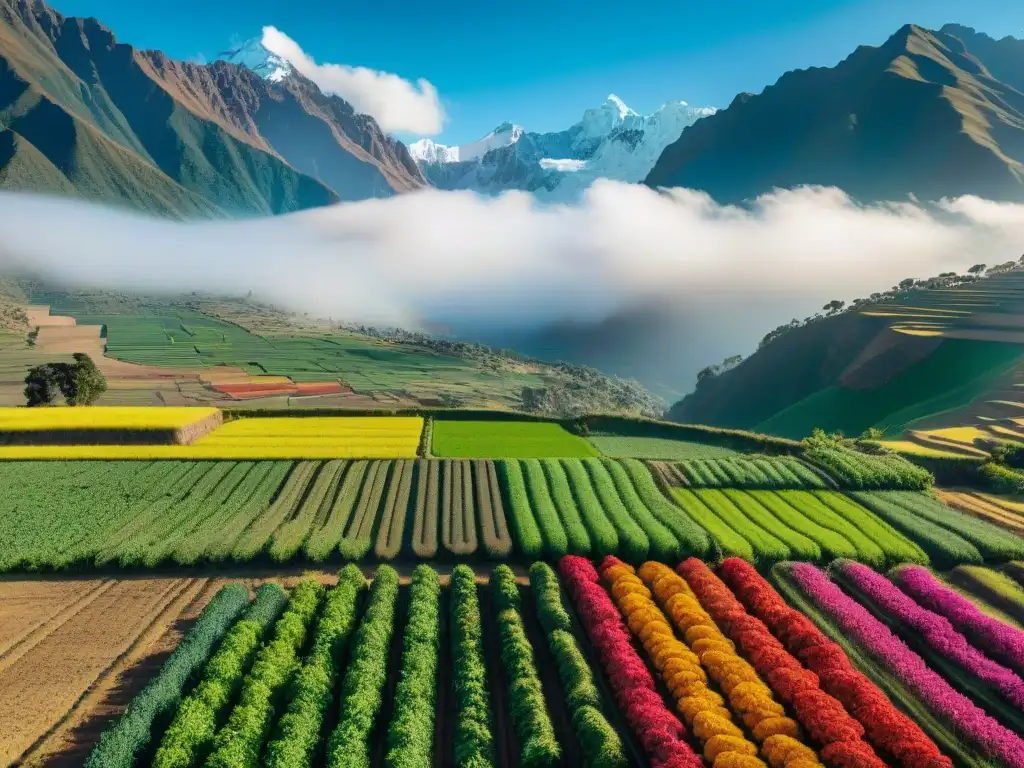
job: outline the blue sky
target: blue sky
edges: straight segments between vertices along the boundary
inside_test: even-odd
[[[454,0],[439,4],[393,0],[383,3],[348,0],[289,2],[278,0],[177,0],[173,3],[130,2],[126,0],[52,0],[56,8],[67,15],[96,16],[123,41],[144,48],[158,48],[174,58],[212,57],[231,42],[258,35],[263,25],[273,25],[293,39],[319,63],[337,63],[393,72],[409,80],[428,79],[438,90],[449,120],[436,141],[460,144],[476,139],[507,118],[536,131],[560,130],[577,121],[585,108],[599,104],[612,91],[639,112],[650,112],[667,100],[683,99],[694,105],[726,106],[739,91],[760,91],[787,69],[834,65],[860,44],[878,45],[906,22],[932,27],[955,21],[995,36],[1024,37],[1024,3],[1019,0],[687,0],[635,2],[616,0],[522,0],[512,3]]]

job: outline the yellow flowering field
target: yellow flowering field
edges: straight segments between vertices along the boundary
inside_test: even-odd
[[[122,429],[135,430],[183,428],[217,415],[220,410],[210,407],[124,407],[91,406],[83,407],[5,408],[0,408],[0,432],[49,431],[97,429],[110,430]]]

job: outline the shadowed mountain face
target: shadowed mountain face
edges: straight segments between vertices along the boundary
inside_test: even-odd
[[[338,97],[325,95],[312,83],[295,74],[274,84],[243,68],[223,62],[203,66],[173,61],[156,51],[140,51],[116,41],[111,32],[94,19],[66,18],[38,0],[0,0],[0,188],[73,195],[176,217],[209,217],[277,214],[348,200],[387,196],[425,185],[404,145],[384,135],[375,122]]]
[[[835,185],[860,200],[904,199],[910,194],[930,200],[970,193],[998,200],[1024,201],[1024,41],[1008,37],[998,41],[955,24],[934,32],[907,25],[880,47],[861,47],[837,66],[788,72],[759,95],[740,94],[729,107],[692,125],[662,155],[645,181],[650,186],[682,186],[705,190],[721,203],[736,203],[773,190],[807,184]]]

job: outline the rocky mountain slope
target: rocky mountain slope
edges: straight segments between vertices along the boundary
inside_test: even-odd
[[[266,80],[247,68],[225,62],[202,65],[173,61],[157,51],[141,51],[119,42],[97,20],[65,17],[39,0],[0,0],[0,188],[77,196],[179,218],[278,214],[348,200],[388,195],[422,186],[423,178],[403,145],[383,135],[373,119],[357,113],[340,98],[323,94],[313,83],[293,73],[276,81]]]
[[[576,200],[597,177],[630,182],[641,182],[668,143],[678,137],[685,127],[714,112],[714,108],[693,108],[682,102],[670,102],[649,116],[640,115],[611,94],[601,107],[586,110],[580,121],[564,131],[545,133],[528,132],[510,122],[504,123],[477,142],[452,148],[427,140],[418,141],[409,148],[428,181],[436,187],[449,190],[469,189],[485,194],[497,194],[509,190],[531,191],[540,199],[560,202]]]
[[[792,71],[757,95],[739,94],[728,108],[686,129],[663,153],[645,180],[651,186],[683,186],[705,190],[722,203],[736,203],[780,187],[808,184],[835,185],[861,200],[904,199],[910,194],[928,200],[971,193],[998,200],[1024,200],[1024,41],[1008,37],[998,41],[961,26],[947,25],[937,32],[906,25],[880,47],[862,46],[836,67]]]

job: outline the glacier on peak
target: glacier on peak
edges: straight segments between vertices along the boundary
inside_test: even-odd
[[[470,161],[480,159],[491,150],[511,145],[518,141],[525,131],[522,127],[507,121],[502,123],[480,140],[465,145],[451,146],[436,143],[429,139],[422,139],[410,144],[408,148],[411,156],[419,163],[453,163]]]
[[[292,73],[293,69],[291,63],[266,48],[259,37],[254,37],[241,44],[240,46],[223,51],[217,55],[217,59],[229,62],[249,69],[264,79],[273,82],[279,82]]]
[[[631,109],[617,96],[611,93],[600,106],[585,110],[581,120],[564,131],[544,133],[529,132],[511,123],[503,123],[477,142],[455,147],[443,145],[424,139],[409,145],[410,153],[430,183],[440,189],[468,189],[492,196],[513,189],[533,192],[539,199],[557,202],[568,202],[578,199],[589,185],[599,177],[628,182],[640,182],[646,177],[666,147],[678,138],[687,126],[717,111],[711,107],[691,107],[684,101],[668,102],[650,115],[642,115]]]

